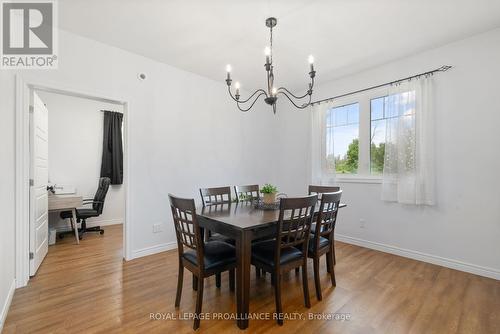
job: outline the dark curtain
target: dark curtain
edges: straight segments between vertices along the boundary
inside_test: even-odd
[[[103,149],[101,169],[101,177],[109,177],[111,180],[111,184],[123,184],[123,155],[122,132],[123,113],[121,113],[110,111],[104,111],[104,122],[103,145]]]

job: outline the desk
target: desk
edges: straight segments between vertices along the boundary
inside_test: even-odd
[[[67,195],[52,195],[52,194],[48,196],[48,212],[68,211],[72,211],[72,226],[75,231],[76,243],[79,244],[78,228],[77,224],[76,215],[76,208],[83,205],[83,196]]]
[[[256,209],[251,202],[241,202],[239,203],[212,205],[197,209],[198,219],[200,227],[222,234],[235,240],[237,264],[236,285],[237,313],[237,324],[240,329],[244,329],[248,328],[249,308],[250,273],[251,265],[251,246],[252,240],[274,235],[276,231],[276,224],[279,218],[279,210],[266,210]],[[347,204],[341,203],[338,208],[343,208]]]

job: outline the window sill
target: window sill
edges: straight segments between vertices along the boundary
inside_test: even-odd
[[[376,184],[381,184],[382,182],[382,177],[380,176],[371,176],[353,175],[349,175],[337,174],[336,178],[336,182],[341,183],[355,183]]]

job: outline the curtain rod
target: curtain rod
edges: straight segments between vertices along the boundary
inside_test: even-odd
[[[123,113],[123,112],[116,111],[110,110],[104,110],[102,109],[99,111],[104,112],[109,111],[110,112]]]
[[[421,73],[397,80],[385,83],[355,91],[347,93],[324,99],[318,100],[311,102],[311,105],[318,104],[322,102],[330,101],[347,96],[352,95],[363,92],[391,85],[416,78],[426,75],[431,75],[437,72],[443,72],[447,71],[453,67],[448,65],[444,65],[436,69]]]

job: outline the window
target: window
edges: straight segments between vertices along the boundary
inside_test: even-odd
[[[403,116],[404,118],[413,117],[414,114],[415,92],[411,91],[398,94],[371,99],[370,104],[371,125],[370,140],[370,170],[371,174],[381,174],[384,166],[384,158],[386,143],[386,131],[388,126],[391,126],[392,122],[397,122],[399,116]],[[405,111],[399,106],[404,106]]]
[[[356,179],[368,182],[372,180],[379,183],[384,167],[384,162],[386,150],[386,145],[393,145],[398,134],[390,129],[404,129],[400,126],[415,124],[409,119],[414,116],[415,91],[411,91],[388,95],[386,88],[376,91],[370,91],[363,94],[348,97],[340,101],[335,105],[326,109],[321,122],[324,132],[322,139],[323,143],[321,151],[323,171],[327,174],[320,174],[328,178],[328,173],[334,171],[337,177],[343,180]],[[412,145],[412,143],[398,143],[402,145]],[[406,131],[412,131],[409,127]]]
[[[390,116],[386,112],[385,107],[388,101],[387,102],[387,96],[372,99],[370,104],[371,118],[370,150],[370,172],[373,174],[381,174],[383,170],[385,147],[386,128],[387,118]]]
[[[332,170],[334,165],[336,173],[349,174],[356,174],[358,170],[359,152],[359,102],[351,104],[332,108],[326,112],[326,161],[327,169]]]

